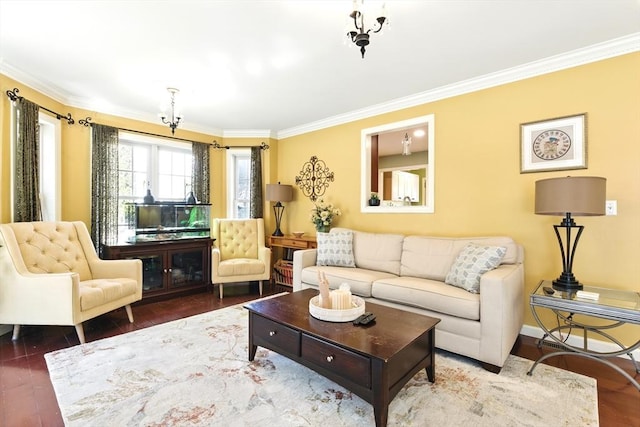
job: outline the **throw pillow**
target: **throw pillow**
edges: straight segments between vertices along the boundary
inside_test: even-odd
[[[506,252],[506,247],[486,246],[482,246],[470,243],[461,250],[445,278],[445,283],[462,288],[472,293],[480,293],[480,276],[486,272],[496,268],[500,263]]]
[[[323,266],[355,267],[353,248],[353,233],[350,231],[343,232],[323,233],[321,232],[317,233],[317,258],[316,265]]]

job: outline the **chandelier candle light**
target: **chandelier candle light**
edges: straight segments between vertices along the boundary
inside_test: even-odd
[[[567,292],[580,290],[584,287],[574,276],[572,269],[576,248],[584,227],[575,223],[572,216],[598,216],[605,215],[606,195],[606,179],[601,177],[565,177],[540,180],[535,183],[535,214],[565,216],[559,225],[553,225],[558,240],[562,257],[563,270],[559,278],[552,282],[554,289]],[[559,228],[564,228],[566,233],[564,243]],[[578,231],[572,244],[572,232],[574,228]]]
[[[381,31],[385,22],[388,26],[389,22],[386,10],[386,4],[383,3],[382,8],[379,15],[376,19],[377,25],[366,30],[365,31],[363,7],[363,0],[353,0],[353,10],[349,16],[353,21],[355,29],[347,32],[347,35],[354,44],[359,47],[364,60],[365,50],[366,46],[370,43],[370,32],[377,33]]]
[[[164,124],[168,124],[171,129],[172,135],[175,134],[175,130],[178,126],[182,118],[175,110],[175,98],[177,93],[179,93],[179,90],[175,88],[167,88],[167,90],[170,94],[171,118],[167,121],[167,117],[163,112],[161,119]]]

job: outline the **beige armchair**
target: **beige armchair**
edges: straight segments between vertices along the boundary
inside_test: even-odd
[[[124,306],[130,322],[134,322],[130,304],[142,298],[142,265],[140,260],[101,260],[97,255],[85,224],[81,222],[26,222],[0,224],[0,324],[14,324],[13,339],[19,338],[20,325],[74,325],[80,342],[85,343],[82,322]]]
[[[259,291],[261,296],[263,291],[263,280],[270,280],[271,249],[265,246],[264,219],[214,219],[212,226],[212,237],[216,239],[216,246],[212,250],[212,284],[219,284],[219,293],[221,300],[223,297],[223,284],[252,281],[259,281]]]

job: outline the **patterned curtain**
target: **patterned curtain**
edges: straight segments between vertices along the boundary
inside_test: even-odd
[[[251,167],[250,209],[250,218],[263,218],[263,208],[262,177],[261,157],[262,147],[255,146],[251,148],[251,162],[250,169]]]
[[[118,227],[118,191],[119,187],[118,176],[118,128],[96,124],[92,124],[92,169],[91,202],[91,236],[99,256],[103,255],[104,246],[117,243]]]
[[[192,149],[193,164],[192,173],[192,190],[196,199],[197,200],[202,203],[210,203],[210,145],[204,143],[192,142]]]
[[[17,98],[16,103],[16,143],[14,177],[14,214],[13,221],[18,222],[38,221],[42,219],[42,215],[40,199],[39,174],[39,106],[34,103],[23,98]]]

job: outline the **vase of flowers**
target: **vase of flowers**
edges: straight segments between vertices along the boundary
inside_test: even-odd
[[[315,206],[311,212],[311,221],[314,225],[317,232],[328,232],[332,223],[335,217],[341,215],[341,211],[333,206],[333,204],[325,203],[323,199],[319,199]]]

